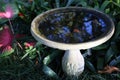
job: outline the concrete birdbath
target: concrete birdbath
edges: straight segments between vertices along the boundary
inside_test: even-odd
[[[63,71],[69,75],[72,76],[78,76],[83,72],[84,68],[84,59],[80,51],[80,50],[87,49],[97,46],[105,42],[110,39],[114,32],[114,25],[112,21],[108,16],[103,13],[93,9],[84,8],[80,7],[70,7],[68,8],[59,8],[50,10],[43,13],[39,15],[32,21],[31,28],[31,32],[34,38],[38,41],[45,45],[50,47],[55,48],[62,50],[65,50],[65,53],[63,57],[62,62]]]

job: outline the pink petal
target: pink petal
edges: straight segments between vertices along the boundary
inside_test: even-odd
[[[13,17],[13,11],[11,6],[9,5],[7,5],[6,8],[5,12],[0,12],[0,17],[3,18],[9,18]]]
[[[9,5],[7,5],[6,8],[5,12],[5,16],[6,18],[10,18],[13,17],[13,11],[11,6]]]
[[[7,46],[1,51],[3,52],[7,51],[11,51],[12,49],[12,47],[11,46]]]
[[[26,42],[25,44],[25,48],[30,48],[28,47],[33,46],[37,43],[33,42]]]
[[[0,48],[4,48],[12,44],[13,38],[13,33],[12,35],[11,31],[8,26],[4,26],[3,30],[1,31],[0,32]]]
[[[7,12],[3,15],[7,18],[11,18],[12,16],[13,15],[9,12]]]
[[[5,13],[4,12],[0,12],[0,18],[6,18],[5,15]]]
[[[0,47],[4,46],[2,45],[4,44],[0,44]]]

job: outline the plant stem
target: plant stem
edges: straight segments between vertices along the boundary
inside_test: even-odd
[[[8,19],[10,26],[12,32],[14,35],[14,32],[11,21],[9,20],[11,19]]]

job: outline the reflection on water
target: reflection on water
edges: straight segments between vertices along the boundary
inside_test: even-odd
[[[106,31],[106,25],[104,21],[100,18],[94,15],[89,13],[81,12],[75,11],[77,12],[73,12],[57,13],[48,15],[44,18],[45,19],[41,21],[39,25],[39,29],[41,33],[42,34],[48,39],[53,41],[67,43],[77,43],[86,42],[90,40],[94,40],[95,38],[100,36],[101,35]]]

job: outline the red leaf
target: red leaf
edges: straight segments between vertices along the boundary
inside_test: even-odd
[[[17,39],[27,36],[24,34],[16,34],[15,37]]]

